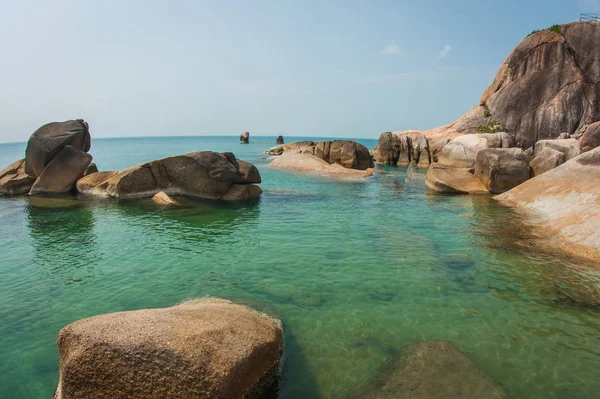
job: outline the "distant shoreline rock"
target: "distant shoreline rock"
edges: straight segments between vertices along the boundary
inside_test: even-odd
[[[250,133],[249,132],[245,132],[240,135],[240,144],[249,144]]]

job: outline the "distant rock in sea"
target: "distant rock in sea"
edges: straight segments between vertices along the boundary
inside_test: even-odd
[[[283,136],[279,135],[276,140],[276,144],[278,145],[282,145],[284,144],[284,140]]]
[[[245,132],[240,135],[240,143],[243,144],[249,144],[249,140],[250,134],[249,132]]]

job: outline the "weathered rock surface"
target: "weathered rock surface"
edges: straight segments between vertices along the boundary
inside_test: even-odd
[[[110,195],[105,191],[108,186],[108,180],[120,172],[116,171],[104,171],[102,172],[98,172],[92,173],[78,180],[76,184],[76,189],[79,194],[101,197],[107,197]]]
[[[5,169],[0,172],[0,195],[14,195],[27,194],[35,181],[35,178],[29,175],[25,171],[25,159],[17,161],[10,165]]]
[[[566,158],[563,152],[554,149],[549,147],[545,147],[530,163],[532,172],[532,176],[538,176],[546,172],[559,166],[565,162]]]
[[[284,144],[284,140],[283,136],[279,135],[276,140],[276,144],[278,145],[282,145]]]
[[[374,164],[368,149],[363,145],[354,141],[348,140],[336,140],[332,141],[320,142],[307,141],[297,142],[273,147],[266,152],[271,155],[292,154],[302,154],[311,155],[323,160],[330,164],[338,164],[346,168],[352,169],[365,170],[374,166]]]
[[[70,192],[74,187],[76,183],[84,174],[91,162],[92,156],[67,144],[59,152],[44,169],[31,188],[30,194],[33,195],[37,194],[62,193]]]
[[[396,357],[382,367],[382,372],[368,387],[350,396],[355,398],[390,399],[402,398],[423,399],[437,398],[458,399],[501,398],[505,399],[509,397],[505,390],[449,341],[428,341],[403,348]]]
[[[580,148],[584,151],[588,151],[597,147],[600,146],[600,122],[596,122],[586,127],[584,132],[579,140]]]
[[[252,184],[232,184],[229,188],[227,192],[221,198],[221,200],[234,202],[239,201],[252,199],[259,198],[263,191],[259,186]]]
[[[248,144],[249,142],[250,133],[249,132],[245,132],[240,135],[240,143],[243,144]]]
[[[93,173],[99,172],[98,168],[96,164],[92,162],[85,171],[84,176],[86,176]]]
[[[160,191],[151,198],[152,202],[160,206],[176,206],[180,205],[179,202],[167,194],[162,191]]]
[[[274,157],[271,161],[270,166],[278,168],[303,173],[311,174],[335,180],[357,182],[365,181],[373,175],[373,169],[362,170],[346,168],[338,164],[330,164],[322,159],[310,154],[300,153],[286,153],[282,155]]]
[[[477,134],[466,134],[453,139],[443,146],[437,156],[439,164],[460,168],[470,168],[474,167],[478,153],[484,149],[493,148],[509,148],[511,145],[511,138],[506,132],[489,134],[485,133]]]
[[[521,149],[515,148],[495,148],[481,150],[477,155],[474,174],[484,185],[490,193],[502,193],[511,189],[528,180],[530,176],[530,167],[528,157]]]
[[[40,176],[45,168],[60,151],[67,145],[84,152],[89,152],[91,145],[91,138],[89,132],[89,125],[84,121],[79,119],[62,122],[55,122],[44,125],[35,131],[30,138],[27,145],[26,151],[25,172],[30,175],[36,178]]]
[[[600,183],[600,148],[596,148],[577,157],[547,172],[535,177],[507,192],[495,197],[498,201],[513,208],[527,216],[531,216],[539,228],[536,232],[544,237],[547,249],[558,249],[568,253],[598,262],[600,261]]]
[[[433,163],[430,166],[425,179],[426,187],[433,192],[439,194],[490,194],[485,186],[472,174],[468,168],[456,168],[439,164],[440,163]]]
[[[565,155],[566,160],[569,160],[577,156],[581,153],[580,146],[579,142],[575,139],[558,139],[554,140],[540,140],[535,144],[534,153],[536,157],[546,148],[551,148],[561,152]]]
[[[382,134],[379,139],[377,147],[374,151],[376,162],[387,165],[407,166],[413,161],[421,167],[428,167],[433,161],[433,156],[430,147],[429,141],[425,135],[415,131],[410,131],[406,132],[387,132]]]
[[[87,318],[68,325],[59,332],[57,341],[61,360],[59,385],[55,395],[55,399],[88,398],[129,398],[144,399],[165,398],[258,398],[276,389],[283,344],[281,323],[242,306],[215,299],[193,301],[169,308],[114,313]]]

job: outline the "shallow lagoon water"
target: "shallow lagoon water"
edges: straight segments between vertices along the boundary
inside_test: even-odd
[[[57,332],[70,322],[97,314],[134,309],[170,306],[188,298],[210,295],[240,301],[281,318],[285,327],[286,351],[281,398],[344,398],[369,383],[384,361],[405,345],[433,339],[449,339],[505,388],[513,398],[592,398],[600,389],[600,306],[600,269],[568,259],[539,253],[519,244],[525,241],[517,216],[485,197],[443,197],[426,195],[422,175],[406,177],[405,170],[392,168],[364,184],[334,182],[271,169],[262,152],[274,142],[274,138],[252,137],[251,145],[240,145],[234,137],[94,139],[91,154],[101,170],[118,169],[161,157],[200,150],[230,151],[260,167],[264,193],[258,204],[228,205],[203,202],[181,209],[159,209],[146,202],[79,202],[70,200],[0,199],[0,398],[50,398],[58,380]],[[22,157],[25,144],[0,144],[0,167]],[[377,141],[362,140],[371,149]]]

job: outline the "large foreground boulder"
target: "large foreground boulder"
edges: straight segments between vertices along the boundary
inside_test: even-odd
[[[14,195],[27,194],[35,181],[35,177],[28,175],[25,171],[25,159],[17,161],[10,165],[5,169],[0,172],[0,195]]]
[[[67,144],[44,169],[31,188],[30,194],[63,193],[70,192],[74,187],[78,179],[83,176],[91,162],[92,156]]]
[[[458,349],[455,345],[448,341],[429,341],[403,348],[396,357],[382,367],[382,371],[370,385],[351,396],[358,398],[387,399],[405,398],[420,399],[442,398],[451,399],[507,399],[509,396],[503,388]]]
[[[271,155],[292,154],[302,154],[311,155],[323,160],[330,164],[337,164],[350,169],[366,170],[374,166],[373,161],[368,149],[363,145],[354,141],[348,140],[335,140],[322,142],[304,141],[287,144],[274,147],[266,152]]]
[[[472,174],[468,168],[456,168],[443,165],[434,162],[429,168],[425,179],[426,187],[432,192],[438,194],[489,194],[487,188]]]
[[[25,172],[30,175],[36,178],[40,176],[45,168],[60,151],[67,145],[84,152],[89,152],[91,145],[91,140],[88,123],[81,119],[62,122],[55,122],[44,125],[35,131],[29,139],[26,150]]]
[[[201,300],[188,302],[171,308],[142,310],[101,315],[74,322],[61,330],[57,340],[61,362],[59,385],[55,395],[55,399],[94,398],[134,398],[138,399],[205,398],[260,398],[276,390],[283,344],[281,323],[242,306],[219,300]]]
[[[77,185],[78,191],[82,194],[101,196],[108,196],[121,199],[128,198],[152,197],[161,191],[168,195],[193,197],[202,199],[227,200],[234,200],[238,194],[240,200],[259,196],[262,191],[258,186],[242,190],[236,185],[252,185],[261,182],[260,173],[255,166],[245,161],[237,160],[232,153],[219,153],[208,151],[203,151],[166,158],[131,167],[115,174],[107,172],[94,173],[81,179]]]
[[[559,249],[567,253],[600,262],[600,183],[600,146],[575,158],[522,184],[507,192],[495,197],[500,202],[515,209],[526,216],[531,216],[537,227],[537,235],[541,235],[546,240],[540,243],[549,249]]]
[[[528,180],[530,176],[530,167],[528,157],[521,149],[515,148],[496,148],[494,149],[485,149],[479,152],[476,159],[474,176],[478,178],[491,193],[502,193],[511,189]]]
[[[538,154],[530,163],[531,168],[532,172],[532,176],[538,176],[546,172],[559,166],[565,162],[566,158],[563,152],[562,152],[549,147],[542,149]]]
[[[484,149],[495,148],[511,148],[511,138],[506,132],[500,133],[491,133],[469,134],[456,137],[443,146],[437,156],[439,164],[460,168],[470,168],[474,167],[478,153]]]

